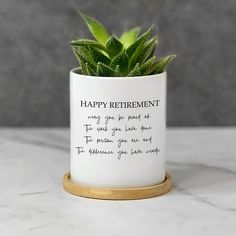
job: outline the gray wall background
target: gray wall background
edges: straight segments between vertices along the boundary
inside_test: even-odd
[[[0,126],[67,126],[69,122],[69,85],[68,74],[70,69],[78,65],[68,44],[72,36],[91,37],[74,8],[78,8],[103,22],[112,31],[118,33],[127,28],[138,25],[147,26],[153,23],[158,25],[159,41],[158,54],[178,53],[178,58],[168,69],[168,106],[167,110],[168,126],[191,126],[236,125],[236,45],[236,11],[235,0],[218,1],[214,0],[138,0],[77,0],[72,1],[58,0],[45,1],[41,0],[0,0]]]

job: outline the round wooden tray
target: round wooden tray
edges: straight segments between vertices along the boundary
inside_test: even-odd
[[[70,177],[70,173],[69,172],[64,175],[63,182],[63,184],[64,190],[72,194],[84,197],[91,198],[99,199],[114,200],[124,200],[141,199],[155,197],[166,193],[171,190],[172,183],[170,175],[166,174],[166,177],[163,183],[155,185],[145,187],[137,188],[116,189],[111,189],[97,188],[79,185],[72,182]]]

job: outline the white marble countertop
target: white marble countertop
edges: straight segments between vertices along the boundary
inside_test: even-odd
[[[0,235],[8,236],[49,235],[65,236],[69,235],[90,236],[143,236],[162,235],[173,236],[236,235],[236,128],[201,128],[168,129],[167,136],[167,168],[174,180],[174,187],[168,194],[155,198],[142,200],[128,201],[114,201],[94,200],[74,196],[62,191],[62,177],[69,169],[69,129],[53,128],[44,129],[12,128],[0,128],[0,187],[1,191],[0,198]]]

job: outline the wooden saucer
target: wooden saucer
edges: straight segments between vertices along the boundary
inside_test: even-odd
[[[141,199],[155,197],[166,193],[170,191],[172,184],[171,178],[170,175],[166,174],[166,177],[163,183],[155,185],[144,187],[139,188],[135,188],[117,189],[118,188],[111,189],[97,188],[79,185],[72,182],[70,177],[70,173],[69,172],[64,175],[63,182],[63,184],[64,190],[72,194],[84,197],[91,198],[99,199],[114,200],[124,200]]]

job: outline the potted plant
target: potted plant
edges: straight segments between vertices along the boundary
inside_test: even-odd
[[[174,59],[175,55],[159,58],[155,56],[155,49],[157,42],[157,37],[153,35],[153,26],[141,35],[139,26],[123,33],[120,37],[112,36],[100,22],[91,17],[81,13],[83,20],[96,40],[75,38],[70,42],[74,53],[79,62],[80,67],[72,70],[70,74],[71,135],[71,170],[64,178],[64,188],[69,192],[87,197],[111,199],[131,199],[155,196],[166,192],[171,188],[170,180],[165,170],[165,156],[166,102],[166,74],[165,70],[170,61]]]

